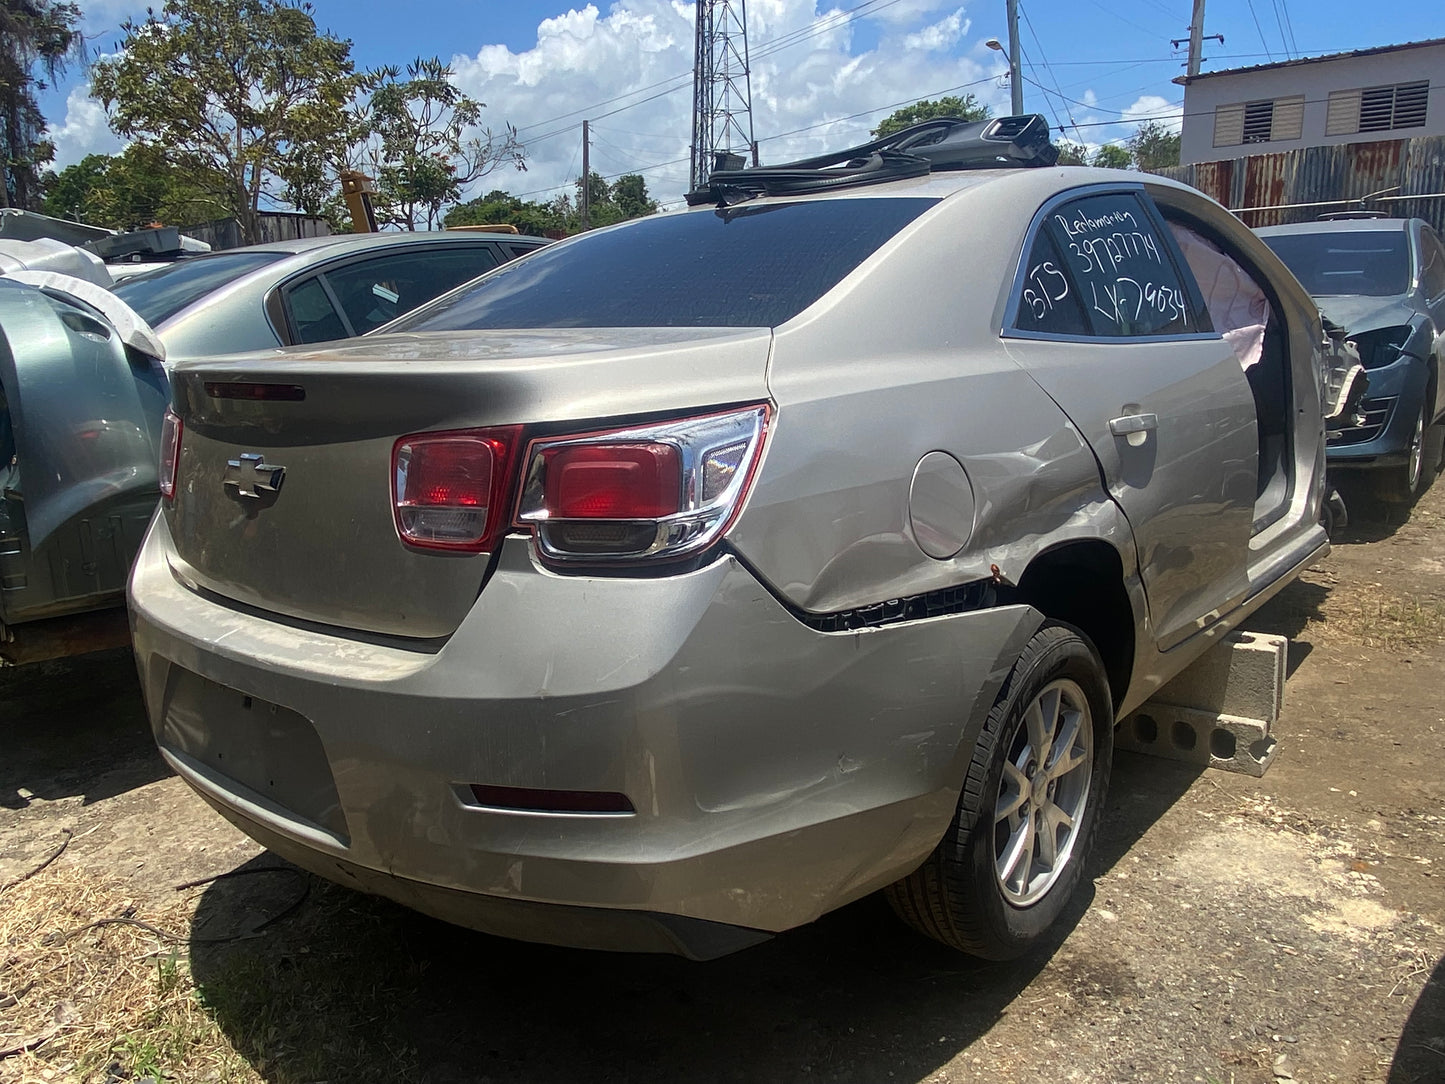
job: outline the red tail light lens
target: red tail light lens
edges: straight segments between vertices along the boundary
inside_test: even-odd
[[[392,452],[393,502],[398,532],[404,542],[421,547],[486,553],[506,525],[505,513],[521,426],[488,429],[417,434],[399,439]]]
[[[517,523],[535,531],[541,556],[553,561],[591,563],[675,558],[703,551],[724,533],[740,511],[761,456],[769,418],[767,404],[737,410],[676,420],[624,430],[535,440],[529,447]]]
[[[173,499],[175,491],[178,467],[179,450],[183,426],[181,419],[169,407],[164,416],[160,442],[159,487],[162,496],[167,500]]]
[[[550,513],[560,518],[595,519],[647,519],[668,515],[680,511],[682,480],[679,450],[667,443],[572,445],[544,449],[546,503]]]

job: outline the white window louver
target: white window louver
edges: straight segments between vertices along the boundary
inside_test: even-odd
[[[1326,125],[1326,136],[1334,136],[1352,134],[1360,131],[1361,89],[1331,92],[1328,99]]]
[[[1304,95],[1299,95],[1288,98],[1277,99],[1273,104],[1272,119],[1270,137],[1270,141],[1288,141],[1301,139],[1302,135],[1304,108]]]
[[[1215,112],[1213,145],[1217,147],[1238,145],[1243,142],[1243,132],[1245,107],[1241,104],[1235,105],[1217,106]]]

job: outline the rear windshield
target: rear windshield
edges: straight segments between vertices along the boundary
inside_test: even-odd
[[[898,231],[937,201],[923,198],[866,198],[828,200],[659,215],[534,253],[387,326],[387,332],[576,327],[757,327],[780,325],[818,299]]]
[[[155,326],[215,289],[258,268],[287,257],[290,253],[273,251],[259,252],[236,251],[186,260],[125,280],[113,287],[113,292],[150,325]]]
[[[1373,230],[1308,234],[1285,234],[1261,237],[1291,270],[1310,294],[1316,296],[1341,295],[1386,296],[1402,294],[1408,290],[1410,277],[1407,238],[1403,231]]]

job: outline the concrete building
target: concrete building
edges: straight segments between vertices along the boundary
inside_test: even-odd
[[[1332,144],[1356,143],[1445,134],[1445,37],[1430,40],[1178,77],[1185,88],[1180,160],[1183,165]]]

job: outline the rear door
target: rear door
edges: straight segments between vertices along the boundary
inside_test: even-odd
[[[1256,492],[1258,451],[1254,400],[1240,365],[1230,347],[1212,330],[1196,285],[1183,266],[1168,230],[1142,190],[1098,187],[1067,193],[1042,207],[1030,229],[1004,325],[1005,347],[1069,416],[1093,448],[1110,494],[1124,512],[1133,530],[1154,633],[1160,649],[1170,648],[1242,601],[1248,593],[1248,555]]]

